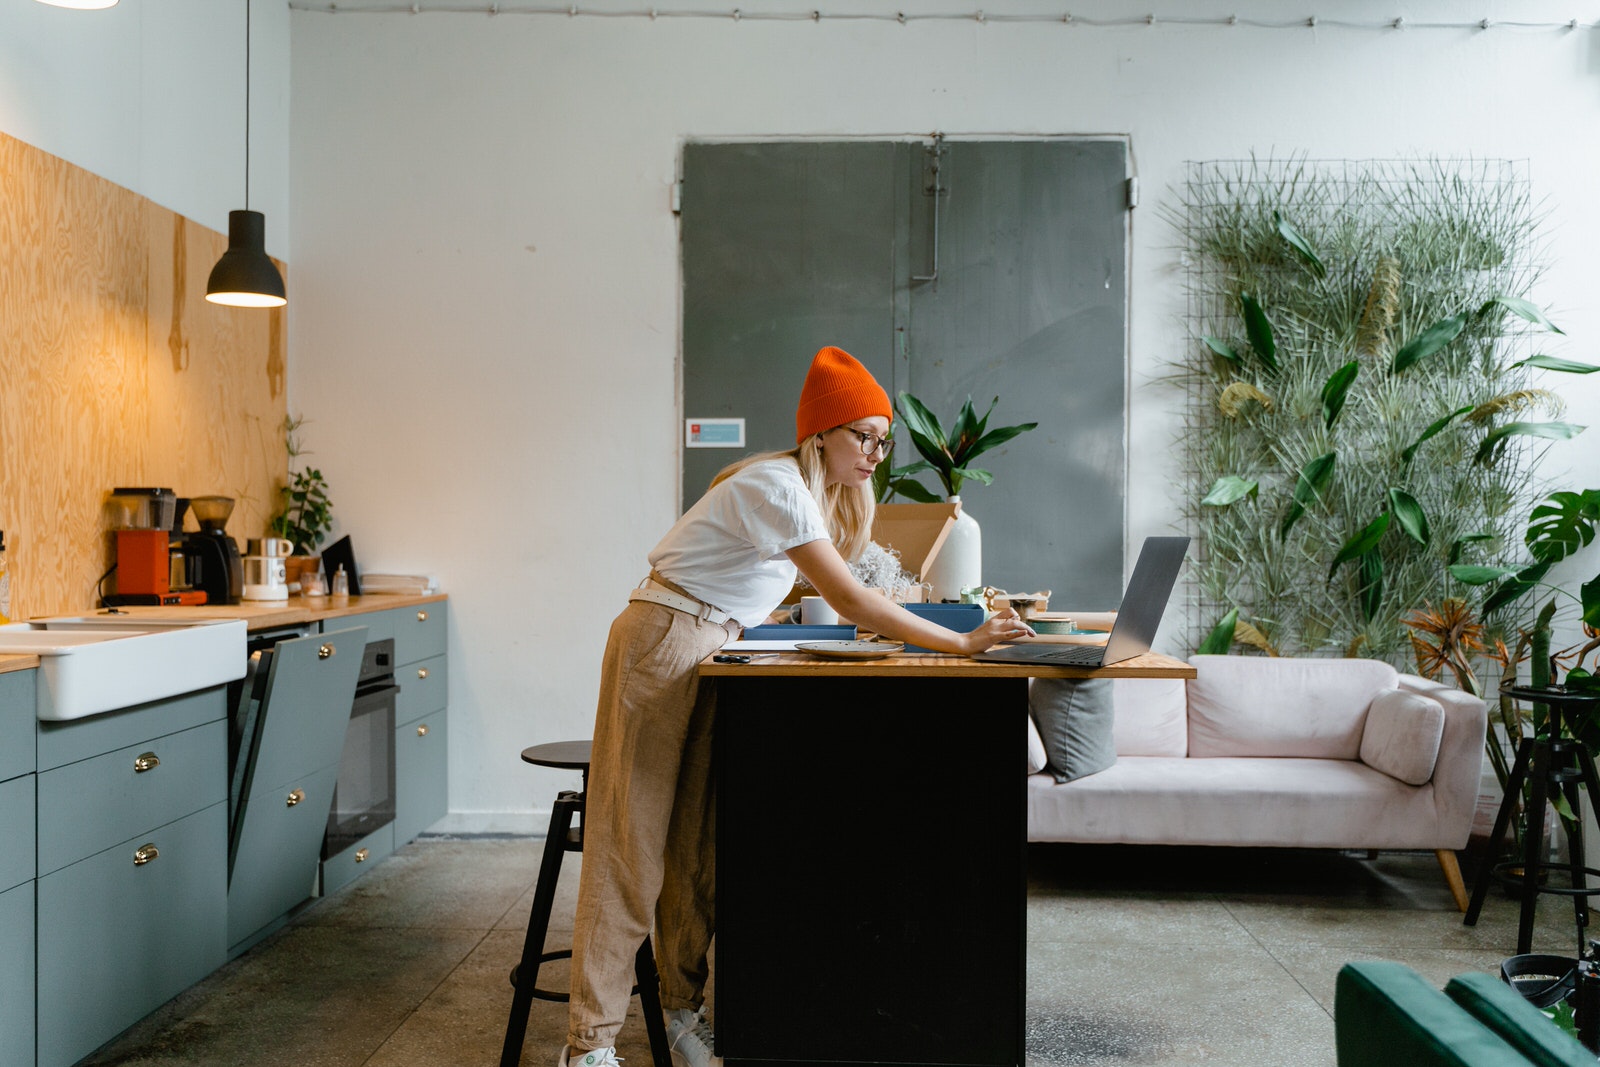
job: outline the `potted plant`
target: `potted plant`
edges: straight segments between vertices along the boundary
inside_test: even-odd
[[[296,459],[310,452],[302,447],[298,433],[304,419],[286,415],[283,426],[285,446],[290,462],[288,481],[280,488],[280,509],[270,521],[269,527],[274,536],[287,540],[293,545],[293,554],[286,563],[287,581],[297,583],[302,572],[315,571],[320,562],[317,550],[332,528],[332,504],[327,494],[327,483],[320,470],[307,466],[297,471],[293,469]]]
[[[938,503],[940,498],[921,485],[914,476],[932,470],[944,491],[944,502],[957,504],[956,522],[922,580],[933,587],[934,599],[959,599],[962,589],[981,584],[981,528],[961,504],[960,491],[966,478],[992,485],[992,473],[970,465],[979,455],[1037,426],[1034,422],[990,429],[986,426],[999,397],[994,398],[984,416],[978,418],[969,395],[948,432],[922,402],[908,392],[900,391],[896,405],[911,440],[922,460],[890,471],[888,463],[879,465],[874,477],[880,500],[898,493],[920,503]]]

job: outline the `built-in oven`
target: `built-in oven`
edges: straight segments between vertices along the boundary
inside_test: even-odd
[[[394,678],[394,640],[381,639],[365,646],[321,853],[324,862],[334,858],[395,818],[395,725],[396,699],[400,689]]]

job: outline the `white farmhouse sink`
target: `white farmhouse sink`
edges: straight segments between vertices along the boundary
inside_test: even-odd
[[[215,686],[242,677],[246,666],[246,623],[242,620],[207,620],[183,621],[88,617],[38,620],[0,626],[0,652],[40,656],[37,691],[37,717],[42,720],[71,720]]]

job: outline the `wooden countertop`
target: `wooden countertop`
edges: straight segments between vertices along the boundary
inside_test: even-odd
[[[1102,668],[1060,667],[1033,664],[980,661],[953,655],[902,653],[874,660],[838,660],[821,658],[798,652],[750,652],[750,664],[715,663],[709,656],[697,669],[701,677],[778,676],[843,677],[980,677],[1003,678],[1034,677],[1065,678],[1105,677],[1142,678],[1194,678],[1197,672],[1187,662],[1153,652]]]
[[[341,617],[444,601],[447,594],[421,595],[380,595],[308,598],[293,595],[285,601],[252,601],[229,605],[205,605],[189,607],[129,607],[120,609],[131,622],[140,619],[244,619],[251,631],[303,624]],[[38,668],[38,656],[0,654],[0,673]],[[104,616],[106,612],[100,609],[85,614]]]

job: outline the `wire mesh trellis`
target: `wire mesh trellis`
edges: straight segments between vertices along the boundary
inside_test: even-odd
[[[1517,555],[1523,517],[1540,493],[1533,474],[1542,451],[1522,436],[1480,455],[1492,429],[1534,409],[1559,416],[1559,395],[1529,388],[1529,372],[1514,365],[1533,352],[1535,327],[1493,301],[1500,296],[1526,298],[1539,276],[1538,223],[1525,162],[1502,160],[1248,160],[1190,162],[1180,202],[1165,213],[1183,239],[1188,339],[1171,377],[1187,392],[1182,434],[1185,515],[1196,536],[1194,587],[1185,620],[1192,649],[1231,608],[1239,608],[1241,640],[1284,654],[1370,655],[1405,667],[1411,653],[1405,614],[1464,591],[1445,570],[1453,551],[1462,562],[1507,564]],[[1339,563],[1340,549],[1396,508],[1391,489],[1415,500],[1428,526],[1423,544],[1392,522],[1370,551]],[[1442,349],[1398,371],[1394,354],[1430,327],[1459,314],[1465,325]],[[1270,324],[1272,357],[1249,331],[1242,294],[1249,294]],[[1201,504],[1221,478],[1256,487],[1230,504]],[[1333,474],[1310,495],[1300,482],[1322,457]]]

